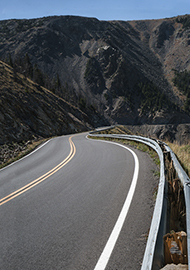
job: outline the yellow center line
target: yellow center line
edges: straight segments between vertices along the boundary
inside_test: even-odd
[[[74,156],[76,152],[76,148],[72,140],[73,135],[69,139],[70,147],[71,147],[69,155],[60,163],[52,169],[43,175],[38,178],[34,180],[28,184],[10,194],[6,196],[1,199],[0,200],[0,206],[18,196],[35,186],[37,185],[52,175],[66,165]]]

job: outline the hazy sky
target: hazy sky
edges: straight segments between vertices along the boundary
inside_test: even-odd
[[[36,18],[53,15],[76,15],[88,17],[95,17],[100,20],[130,20],[149,19],[153,19],[171,17],[175,16],[180,15],[190,14],[190,0],[92,0],[25,0],[0,0],[0,20],[16,18],[22,19],[23,18]]]

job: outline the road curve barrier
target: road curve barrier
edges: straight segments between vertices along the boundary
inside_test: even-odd
[[[187,175],[182,168],[177,159],[172,151],[165,143],[148,138],[140,136],[133,135],[113,134],[97,134],[95,130],[89,133],[90,136],[110,138],[117,139],[123,139],[130,140],[142,143],[147,145],[156,151],[159,157],[160,161],[160,178],[158,188],[157,196],[155,205],[151,224],[148,238],[145,251],[141,268],[141,270],[154,270],[161,269],[164,264],[164,250],[163,237],[167,232],[167,208],[168,200],[167,198],[168,186],[166,182],[165,175],[164,155],[162,149],[160,145],[163,145],[165,147],[166,151],[170,152],[173,163],[179,178],[184,186],[184,191],[186,207],[186,215],[187,237],[187,246],[190,247],[190,213],[187,206],[190,206],[190,181]],[[188,248],[188,258],[189,270],[190,268],[190,248]],[[98,132],[102,130],[99,128]]]
[[[183,187],[184,191],[185,200],[186,208],[186,222],[187,240],[188,265],[188,269],[190,269],[190,179],[186,173],[183,169],[175,155],[168,145],[164,143],[164,144],[166,151],[170,152],[171,158],[173,162],[174,167],[177,173]]]

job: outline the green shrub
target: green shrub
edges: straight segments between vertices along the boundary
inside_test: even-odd
[[[84,98],[80,98],[79,101],[79,106],[82,110],[83,109],[86,107],[86,100]]]

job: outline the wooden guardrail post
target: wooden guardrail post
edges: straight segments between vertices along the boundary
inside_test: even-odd
[[[187,235],[185,232],[181,231],[182,232],[175,232],[166,234],[163,238],[164,240],[164,250],[165,264],[169,264],[173,263],[177,265],[177,264],[181,263],[182,264],[186,264],[188,263],[187,250]]]

